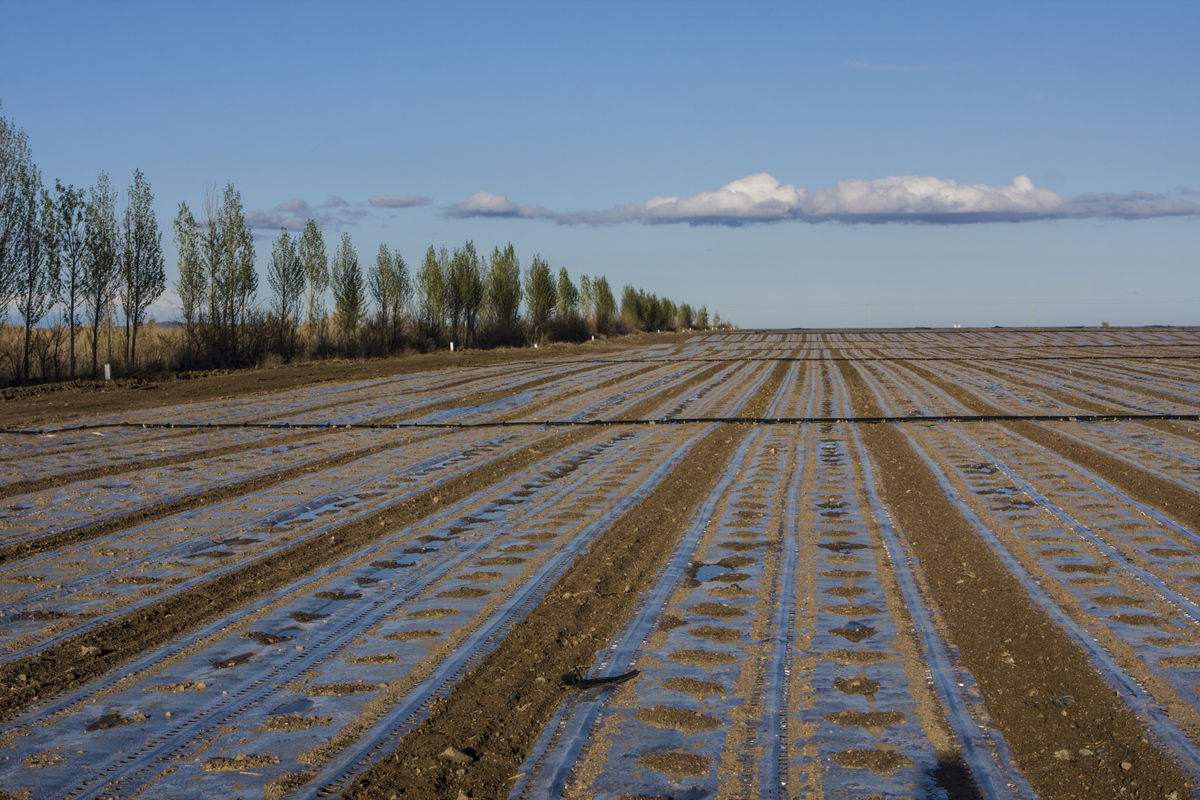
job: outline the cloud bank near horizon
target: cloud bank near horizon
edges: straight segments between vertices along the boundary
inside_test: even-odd
[[[355,225],[375,212],[404,209],[430,205],[432,201],[429,197],[413,195],[383,195],[371,197],[365,202],[351,202],[338,195],[333,195],[323,202],[314,205],[301,198],[291,198],[265,210],[247,210],[246,221],[252,229],[261,232],[285,229],[294,232],[302,230],[307,220],[312,218],[319,226],[340,228]]]
[[[832,187],[810,190],[781,182],[764,171],[728,183],[718,189],[687,196],[655,196],[643,203],[618,206],[606,210],[566,212],[516,203],[504,195],[479,191],[442,212],[453,218],[544,219],[563,225],[602,225],[624,223],[744,226],[752,224],[791,221],[814,223],[875,224],[900,223],[939,225],[1067,219],[1140,219],[1200,216],[1200,197],[1194,193],[1160,194],[1145,192],[1083,194],[1068,200],[1050,189],[1035,186],[1027,176],[1018,176],[1008,185],[971,184],[930,176],[898,176],[867,180],[843,180]]]

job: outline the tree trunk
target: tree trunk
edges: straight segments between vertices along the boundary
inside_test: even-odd
[[[92,374],[93,378],[98,377],[98,350],[99,328],[99,315],[97,314],[93,319],[91,330],[92,358]]]
[[[31,330],[32,326],[28,320],[28,316],[26,316],[26,320],[24,324],[24,338],[22,368],[22,383],[28,383],[30,370],[30,346]]]
[[[132,336],[129,342],[129,360],[127,369],[131,374],[136,371],[136,345],[137,335],[140,324],[139,320],[135,318],[132,323]]]

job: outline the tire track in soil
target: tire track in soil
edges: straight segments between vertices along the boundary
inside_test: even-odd
[[[690,456],[667,475],[648,497],[624,515],[579,558],[526,618],[432,710],[431,715],[400,741],[398,751],[363,774],[343,795],[350,798],[378,797],[402,791],[410,798],[438,798],[462,792],[471,797],[501,797],[507,794],[511,779],[569,689],[563,686],[560,677],[573,669],[585,668],[631,615],[728,462],[752,427],[719,424],[692,447]],[[787,363],[780,363],[744,409],[747,416],[762,416],[787,375]],[[449,765],[437,756],[448,746],[473,747],[483,755],[472,765]]]
[[[999,423],[1099,475],[1132,497],[1167,514],[1193,531],[1200,531],[1200,495],[1124,461],[1114,458],[1044,425],[1029,421],[1011,420]],[[906,366],[976,413],[986,414],[1003,413],[990,403],[933,373],[911,365]]]
[[[1112,797],[1165,798],[1188,787],[1189,781],[1173,757],[1155,745],[1141,719],[1128,708],[1070,638],[1035,605],[1017,579],[943,493],[933,474],[894,425],[886,424],[863,425],[862,438],[873,461],[883,500],[920,563],[925,583],[963,663],[975,677],[991,719],[1002,732],[1021,769],[1040,796],[1047,799]],[[854,366],[839,363],[857,413],[877,417],[881,411]],[[1073,753],[1093,746],[1100,732],[1111,747],[1112,758],[1082,774],[1076,761],[1060,760],[1053,754],[1063,750]],[[1076,699],[1069,717],[1053,700],[1066,694]],[[1018,673],[1006,664],[1009,658],[1024,666]],[[1127,772],[1118,766],[1123,762],[1133,765]],[[963,579],[971,579],[971,587],[964,590]]]
[[[29,657],[0,664],[0,704],[0,720],[8,719],[35,703],[45,701],[66,690],[77,687],[151,647],[159,645],[256,598],[285,586],[296,578],[375,541],[386,530],[412,525],[435,511],[441,503],[454,502],[531,464],[548,453],[595,434],[594,428],[582,425],[579,429],[549,434],[545,439],[500,458],[386,510],[333,531],[319,542],[306,541],[180,594],[172,596]],[[624,416],[635,417],[705,381],[721,368],[715,365],[632,406]]]
[[[33,539],[0,546],[0,565],[94,538],[214,503],[257,492],[301,476],[332,469],[404,444],[380,443],[370,447],[347,451],[338,455],[158,503],[91,524]],[[326,435],[330,430],[322,428],[213,450],[204,454],[178,456],[140,462],[133,469],[108,472],[101,468],[83,471],[84,477],[60,482],[53,478],[29,483],[47,482],[41,490],[73,482],[165,465],[182,464],[205,457],[212,457],[293,443]],[[585,369],[542,378],[516,387],[420,406],[399,415],[380,420],[378,424],[390,424],[445,409],[490,402],[520,391],[595,368],[591,365]],[[591,391],[602,391],[657,367],[653,365],[594,386]],[[562,399],[559,394],[538,402],[534,406],[504,415],[503,420],[534,411]],[[413,444],[438,436],[435,430],[405,444]],[[577,387],[569,387],[566,392],[577,393]],[[0,489],[0,499],[8,496]]]

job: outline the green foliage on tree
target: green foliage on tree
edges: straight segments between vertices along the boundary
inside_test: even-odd
[[[607,334],[613,332],[617,318],[617,304],[606,277],[600,276],[594,280],[595,307],[594,314],[594,323],[597,331]]]
[[[95,186],[90,189],[85,214],[85,248],[82,293],[89,324],[93,375],[98,375],[99,334],[101,325],[116,294],[119,269],[119,237],[116,213],[116,196],[105,173],[100,173]]]
[[[55,246],[55,214],[52,198],[42,189],[40,172],[30,163],[18,176],[19,192],[16,208],[21,215],[11,244],[16,267],[14,292],[15,305],[23,325],[22,355],[20,375],[22,381],[28,381],[30,374],[30,359],[33,329],[57,301],[59,272],[58,250]]]
[[[319,343],[323,341],[325,320],[324,295],[329,287],[330,279],[326,246],[322,235],[314,220],[307,219],[299,240],[298,253],[304,269],[308,291],[307,318],[311,336]]]
[[[539,255],[535,255],[528,270],[525,280],[525,296],[529,319],[535,340],[544,336],[557,300],[557,288],[548,263]]]
[[[82,290],[85,250],[85,211],[86,199],[81,191],[57,181],[55,185],[53,242],[50,246],[57,251],[61,266],[60,281],[61,300],[63,305],[63,316],[68,328],[69,377],[75,378],[77,373],[76,342]]]
[[[421,312],[421,320],[427,334],[436,338],[441,334],[444,320],[444,302],[446,277],[434,246],[429,245],[417,276],[417,285],[420,298]]]
[[[331,272],[331,286],[334,299],[335,320],[343,345],[349,347],[353,345],[355,335],[366,311],[365,283],[358,256],[348,233],[343,234],[333,261]]]
[[[563,266],[558,273],[556,291],[556,314],[559,320],[564,322],[572,320],[578,316],[580,296],[577,288],[570,278],[567,270]]]
[[[502,251],[499,247],[493,249],[486,281],[486,303],[491,322],[500,341],[509,341],[516,336],[519,326],[519,315],[522,287],[519,261],[514,247],[510,241]]]
[[[278,344],[282,355],[289,359],[295,350],[296,336],[306,284],[306,270],[298,251],[298,245],[286,229],[282,229],[272,248],[272,257],[268,269],[268,283],[273,293],[273,309],[278,329]]]
[[[186,202],[180,202],[174,223],[174,228],[177,251],[177,274],[176,289],[179,294],[184,325],[188,361],[195,357],[203,311],[207,301],[208,285],[201,258],[200,241],[200,232],[195,219]]]
[[[165,265],[161,241],[161,234],[153,208],[153,193],[141,169],[135,171],[127,196],[127,204],[123,220],[120,295],[126,330],[126,364],[128,369],[136,369],[137,338],[149,306],[162,295],[166,285]]]

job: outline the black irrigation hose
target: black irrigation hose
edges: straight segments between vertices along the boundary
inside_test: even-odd
[[[882,423],[989,422],[1023,421],[1046,422],[1176,421],[1200,422],[1200,413],[1122,413],[1118,414],[1021,414],[853,416],[807,417],[690,417],[624,420],[617,419],[573,420],[516,420],[481,422],[420,422],[336,424],[330,423],[265,422],[228,423],[142,422],[83,423],[59,428],[31,429],[0,429],[0,434],[37,436],[113,428],[173,429],[189,429],[344,430],[349,429],[374,430],[437,429],[457,430],[514,427],[542,427],[551,428],[583,426],[602,427],[708,424],[783,425],[857,423],[877,424]]]

